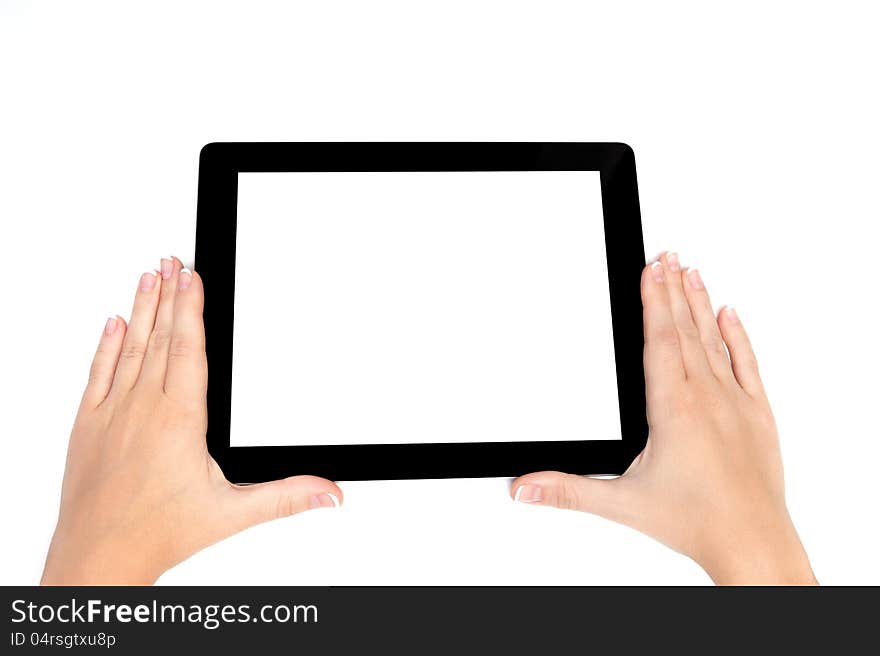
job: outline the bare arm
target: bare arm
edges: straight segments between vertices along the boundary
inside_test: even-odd
[[[647,405],[650,433],[646,447],[621,478],[601,480],[555,472],[538,472],[518,478],[510,488],[517,501],[588,511],[636,529],[697,561],[718,584],[815,584],[816,580],[785,504],[782,462],[774,419],[758,373],[757,362],[745,330],[732,308],[724,308],[717,319],[698,271],[681,269],[677,255],[669,253],[644,269],[642,277]]]

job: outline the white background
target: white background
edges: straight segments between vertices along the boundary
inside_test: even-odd
[[[324,3],[32,2],[0,2],[0,209],[3,281],[0,377],[0,492],[4,531],[0,583],[37,582],[55,517],[67,438],[95,344],[108,313],[127,313],[139,274],[171,251],[189,260],[193,251],[198,150],[213,140],[622,140],[635,148],[647,252],[677,248],[687,264],[699,266],[716,303],[735,303],[754,340],[781,432],[790,508],[821,582],[880,584],[877,465],[879,454],[877,325],[880,150],[876,21],[872,2],[744,2],[712,8],[705,2],[328,2]],[[693,563],[635,532],[586,515],[515,505],[507,498],[507,480],[346,483],[344,509],[318,511],[253,529],[204,551],[162,577],[165,583],[357,584],[362,583],[704,583],[708,579]]]
[[[600,181],[598,171],[239,173],[230,442],[233,446],[617,439],[621,438]]]

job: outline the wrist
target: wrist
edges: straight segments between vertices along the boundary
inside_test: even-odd
[[[95,563],[79,562],[74,565],[67,566],[63,565],[55,566],[47,563],[40,581],[40,585],[47,586],[117,585],[127,585],[146,586],[153,585],[158,578],[158,574],[153,573],[145,569],[136,569],[127,564],[123,567],[118,567],[111,563]]]
[[[792,523],[786,516],[784,521],[775,522],[771,528],[751,525],[741,529],[737,533],[715,543],[714,547],[706,550],[695,559],[717,585],[816,585],[817,582],[802,544]]]
[[[62,544],[57,546],[53,543],[48,553],[40,584],[50,586],[91,585],[153,585],[162,573],[162,570],[139,558],[129,549],[108,547],[92,550],[69,548]]]

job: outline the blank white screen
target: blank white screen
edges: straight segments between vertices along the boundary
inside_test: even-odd
[[[372,444],[389,443],[621,439],[599,174],[587,171],[535,172],[465,172],[239,173],[231,424],[232,446]]]

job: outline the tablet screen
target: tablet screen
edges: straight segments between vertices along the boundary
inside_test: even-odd
[[[313,172],[239,173],[236,246],[230,446],[494,442],[621,439],[599,171],[501,171],[497,172]]]

